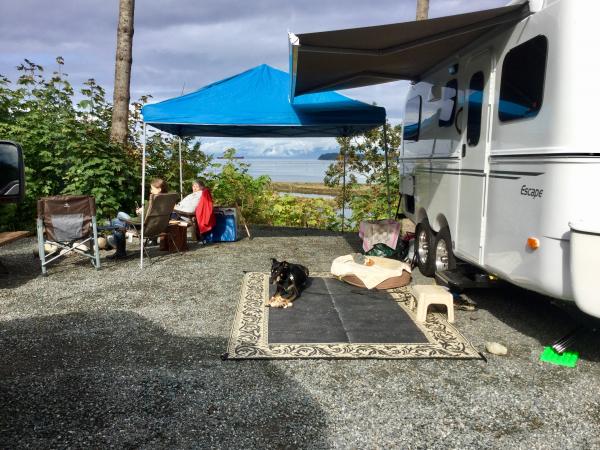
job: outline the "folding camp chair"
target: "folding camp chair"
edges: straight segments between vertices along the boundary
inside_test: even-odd
[[[88,196],[54,196],[39,199],[37,205],[37,229],[39,252],[42,274],[47,276],[47,265],[57,259],[73,252],[91,259],[92,265],[98,270],[100,266],[100,261],[98,241],[95,198]],[[45,244],[50,244],[55,248],[47,256],[45,253]]]
[[[179,195],[175,193],[163,193],[161,194],[151,194],[144,219],[144,252],[150,259],[150,256],[146,249],[146,245],[149,240],[157,239],[161,234],[166,233],[168,240],[169,238],[179,253],[179,249],[171,236],[167,232],[173,209],[179,199]],[[134,237],[141,238],[140,232],[141,224],[133,221],[129,223],[135,231]]]

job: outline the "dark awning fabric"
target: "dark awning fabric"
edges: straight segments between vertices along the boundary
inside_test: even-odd
[[[290,68],[292,97],[308,93],[328,90],[352,88],[400,80],[419,80],[421,75],[485,33],[497,27],[506,27],[519,21],[530,14],[528,1],[500,8],[419,21],[351,29],[294,35],[290,33]]]
[[[348,98],[335,92],[324,92],[297,97],[293,105],[289,98],[289,74],[264,64],[247,71],[204,87],[192,93],[153,104],[145,105],[142,110],[144,122],[163,131],[180,136],[257,137],[336,137],[361,133],[385,124],[385,109]]]

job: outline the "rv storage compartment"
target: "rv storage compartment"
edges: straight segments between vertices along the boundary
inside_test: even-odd
[[[569,225],[571,229],[570,249],[571,255],[571,277],[575,301],[578,307],[586,313],[596,317],[600,317],[600,286],[598,274],[598,270],[600,267],[600,224],[593,225],[585,222],[570,222]]]

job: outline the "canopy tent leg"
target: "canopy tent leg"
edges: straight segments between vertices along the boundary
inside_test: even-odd
[[[346,194],[346,159],[347,161],[346,154],[346,149],[342,149],[343,155],[343,178],[342,201],[342,223],[341,228],[343,233],[345,229],[345,216]]]
[[[184,199],[183,198],[183,184],[182,163],[182,140],[180,135],[179,140],[179,168],[180,188],[180,200]]]
[[[142,155],[142,178],[141,201],[141,225],[140,248],[140,269],[143,269],[144,245],[144,231],[145,209],[145,177],[146,155],[146,128],[147,126],[145,122],[143,125],[143,132]]]
[[[387,129],[387,123],[384,123],[383,128],[384,149],[385,159],[386,184],[387,192],[388,217],[391,218],[391,205],[390,184],[389,169],[388,156],[388,152]]]

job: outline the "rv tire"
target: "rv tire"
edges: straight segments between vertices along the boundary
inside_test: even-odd
[[[449,228],[447,226],[443,228],[436,234],[432,251],[434,253],[435,271],[441,271],[453,269],[456,267],[455,259],[453,254],[451,237]]]
[[[426,276],[433,276],[435,272],[435,262],[434,247],[435,241],[433,232],[426,218],[417,225],[415,232],[415,250],[417,257],[417,264],[421,273]]]

